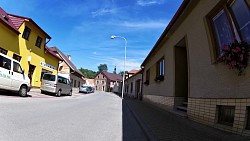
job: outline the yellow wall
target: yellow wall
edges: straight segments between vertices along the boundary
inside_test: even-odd
[[[20,32],[19,39],[20,55],[22,56],[21,63],[22,67],[25,69],[25,73],[28,75],[29,70],[29,66],[30,64],[36,66],[33,74],[32,79],[31,85],[35,87],[40,87],[41,83],[41,81],[40,81],[42,69],[48,70],[54,74],[57,74],[57,71],[59,59],[56,58],[49,54],[44,52],[44,45],[46,41],[46,36],[41,32],[35,26],[28,22],[24,22],[19,29]],[[22,34],[25,28],[25,26],[28,26],[31,30],[28,40],[22,38]],[[38,36],[40,36],[43,40],[40,48],[36,46],[35,45],[37,37]],[[52,66],[56,67],[56,70],[54,70],[44,67],[40,65],[40,62],[43,62]],[[28,57],[31,56],[31,60],[32,61],[28,62]]]
[[[19,53],[18,36],[19,35],[5,25],[0,22],[0,47],[4,49],[8,50],[7,56],[8,55],[9,57],[13,57],[13,53],[16,53],[17,55],[21,54]]]

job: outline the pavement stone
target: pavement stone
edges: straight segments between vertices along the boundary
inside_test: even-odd
[[[169,112],[162,110],[142,101],[137,100],[133,99],[125,98],[122,100],[125,102],[132,112],[140,125],[144,130],[147,133],[149,140],[157,141],[155,140],[164,141],[250,141],[250,138],[227,132],[207,126],[184,118],[179,117]]]

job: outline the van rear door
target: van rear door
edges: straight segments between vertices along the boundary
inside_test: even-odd
[[[5,57],[0,55],[0,88],[6,89],[10,89],[11,87],[11,74],[10,76],[11,72],[11,60]]]

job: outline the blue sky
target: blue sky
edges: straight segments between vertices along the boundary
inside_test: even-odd
[[[109,73],[113,71],[115,66],[117,66],[117,72],[123,71],[124,49],[124,40],[120,38],[110,39],[111,35],[123,36],[128,40],[127,49],[127,61],[126,70],[139,69],[141,64],[152,48],[164,30],[182,2],[184,0],[0,0],[0,5],[5,11],[9,13],[32,18],[38,25],[52,37],[52,39],[48,44],[48,46],[57,46],[65,55],[70,54],[72,57],[72,62],[79,68],[84,68],[96,71],[99,64],[107,64]]]

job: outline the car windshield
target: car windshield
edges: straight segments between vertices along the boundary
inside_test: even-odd
[[[46,80],[51,81],[55,81],[55,75],[49,74],[44,74],[43,79]]]

